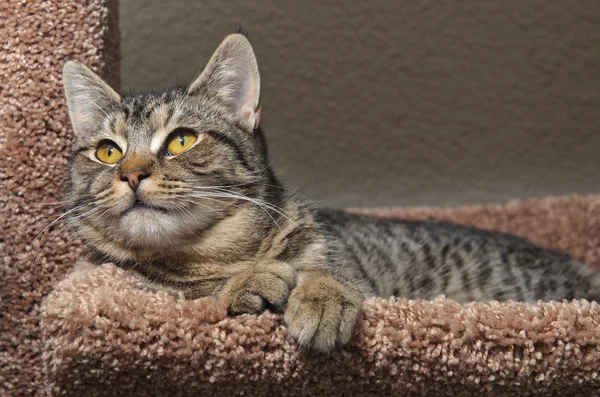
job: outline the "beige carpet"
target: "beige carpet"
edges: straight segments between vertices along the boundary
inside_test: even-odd
[[[39,326],[40,300],[50,292],[53,281],[64,276],[78,256],[77,243],[58,227],[51,230],[53,239],[33,260],[43,240],[33,240],[63,209],[56,205],[41,205],[36,203],[56,203],[61,195],[64,171],[70,150],[71,132],[60,81],[62,65],[66,59],[78,59],[95,69],[114,84],[118,86],[119,66],[118,57],[119,43],[116,0],[96,0],[80,1],[58,0],[49,1],[33,0],[29,1],[1,0],[0,8],[0,396],[20,396],[43,395],[42,341]]]
[[[82,265],[57,286],[43,305],[44,362],[49,383],[55,395],[116,396],[158,395],[179,396],[342,396],[594,396],[600,394],[600,305],[586,301],[529,304],[501,303],[461,305],[442,299],[431,302],[421,301],[370,299],[365,305],[359,328],[350,345],[327,356],[305,354],[288,336],[280,316],[269,313],[231,318],[213,300],[183,301],[165,294],[142,291],[136,279],[113,265]],[[418,218],[440,218],[516,233],[547,247],[560,249],[600,267],[600,196],[580,197],[574,196],[484,207],[468,207],[451,210],[421,208],[378,210],[379,215]]]

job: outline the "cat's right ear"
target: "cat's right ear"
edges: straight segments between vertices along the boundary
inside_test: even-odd
[[[105,118],[109,110],[120,104],[121,98],[116,92],[97,75],[87,67],[80,63],[73,61],[68,61],[63,68],[63,82],[69,114],[76,136],[80,135],[84,135],[97,128],[98,124]]]

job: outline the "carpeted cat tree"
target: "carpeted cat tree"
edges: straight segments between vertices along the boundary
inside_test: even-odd
[[[327,356],[306,354],[288,337],[280,315],[268,313],[231,318],[212,300],[184,301],[166,294],[145,292],[133,277],[112,265],[86,265],[76,242],[56,227],[57,234],[34,260],[39,245],[30,243],[61,210],[59,206],[42,206],[31,202],[57,202],[71,137],[60,82],[60,68],[65,58],[76,58],[93,67],[115,85],[118,76],[116,16],[113,2],[99,0],[82,3],[32,1],[0,5],[0,19],[7,44],[0,49],[0,72],[2,76],[0,150],[1,199],[0,207],[2,268],[0,291],[0,395],[39,395],[106,396],[229,396],[233,395],[270,396],[328,395],[333,396],[592,396],[600,394],[600,305],[584,301],[529,304],[502,303],[460,305],[441,298],[433,302],[373,299],[365,303],[360,325],[350,345]],[[563,250],[595,266],[600,266],[600,196],[578,197],[574,196],[450,210],[421,208],[374,210],[378,215],[418,219],[441,218],[486,228],[516,233],[546,247]],[[65,275],[75,262],[80,262],[70,274]]]
[[[117,0],[91,0],[81,1],[59,0],[48,1],[34,0],[30,1],[2,0],[0,4],[0,396],[22,396],[45,395],[42,355],[43,344],[39,324],[41,299],[49,293],[55,281],[63,277],[79,256],[79,242],[58,227],[52,230],[52,239],[45,248],[38,251],[45,239],[35,240],[37,235],[65,209],[56,204],[61,195],[65,168],[70,149],[71,132],[60,80],[62,66],[66,59],[77,59],[87,64],[118,86],[120,73],[118,56],[120,40],[117,25]]]

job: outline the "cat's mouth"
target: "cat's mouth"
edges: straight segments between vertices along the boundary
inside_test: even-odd
[[[165,213],[169,212],[166,208],[152,204],[143,201],[138,197],[137,196],[134,202],[124,213],[124,214],[135,211],[155,211]]]

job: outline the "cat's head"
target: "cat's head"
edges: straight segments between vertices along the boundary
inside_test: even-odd
[[[230,214],[241,199],[236,194],[252,199],[260,199],[270,175],[264,139],[258,128],[260,119],[260,79],[256,59],[250,43],[243,35],[235,34],[227,37],[213,55],[202,73],[185,89],[127,97],[122,97],[84,65],[70,61],[64,66],[63,79],[69,112],[75,135],[66,194],[70,209],[70,223],[98,251],[116,259],[130,259],[184,246],[188,240]]]

